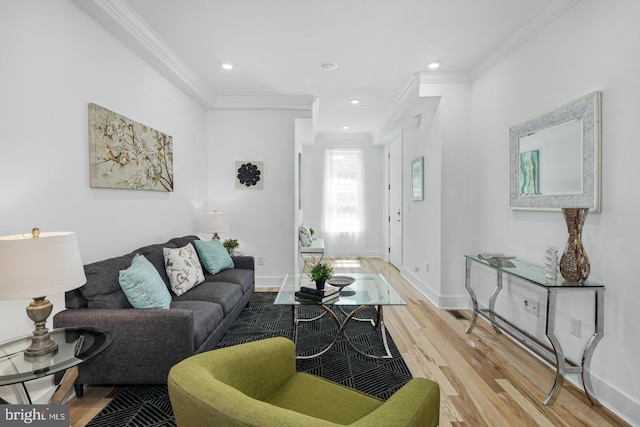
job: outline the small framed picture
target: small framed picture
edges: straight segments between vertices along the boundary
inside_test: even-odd
[[[411,162],[412,180],[412,201],[422,201],[424,197],[423,192],[423,165],[424,161],[423,157],[418,157]]]
[[[235,166],[236,172],[235,189],[246,189],[250,188],[257,189],[262,189],[264,177],[263,174],[263,161],[236,161]]]

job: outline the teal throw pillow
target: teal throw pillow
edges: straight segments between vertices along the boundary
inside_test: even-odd
[[[234,264],[227,250],[222,245],[218,239],[213,239],[208,241],[200,240],[196,240],[193,242],[204,267],[211,274],[215,274],[223,270],[234,268]]]
[[[169,309],[172,299],[168,289],[160,275],[154,266],[142,255],[136,254],[133,259],[130,267],[119,272],[119,283],[129,302],[135,308],[148,308]]]

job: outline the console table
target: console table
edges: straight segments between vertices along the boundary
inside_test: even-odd
[[[545,405],[552,404],[560,393],[566,373],[577,373],[581,375],[584,391],[593,405],[601,406],[594,393],[589,372],[590,363],[595,348],[604,335],[604,285],[590,281],[579,283],[566,283],[559,274],[557,280],[550,280],[545,277],[545,268],[513,259],[485,261],[473,255],[465,255],[466,263],[465,286],[472,300],[473,314],[470,324],[465,332],[470,333],[474,328],[478,315],[488,320],[498,334],[504,331],[555,367],[556,373],[554,384],[544,400]],[[545,290],[547,306],[545,321],[545,334],[551,344],[550,346],[505,319],[495,312],[495,302],[502,288],[503,274],[515,277]],[[576,291],[593,292],[595,301],[594,308],[594,330],[584,350],[579,364],[566,358],[555,332],[555,318],[557,294],[564,291]],[[488,308],[479,309],[476,296],[471,285],[471,268],[473,262],[496,271],[496,286],[491,295]]]

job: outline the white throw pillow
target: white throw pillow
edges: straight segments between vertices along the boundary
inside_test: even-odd
[[[163,248],[166,270],[172,290],[177,296],[181,295],[204,281],[204,274],[196,251],[192,244],[190,243],[181,248]]]
[[[303,224],[301,224],[299,228],[299,237],[300,245],[304,247],[309,247],[312,243],[312,239],[310,231],[308,227],[307,227]]]

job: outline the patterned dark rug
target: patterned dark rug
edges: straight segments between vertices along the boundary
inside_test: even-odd
[[[318,358],[297,361],[297,370],[317,375],[343,385],[386,400],[413,377],[399,353],[392,338],[386,333],[393,359],[378,360],[364,357],[355,352],[341,339],[332,349]],[[175,426],[172,410],[166,386],[130,386],[123,389],[109,405],[90,421],[87,427],[138,426]],[[260,292],[255,294],[219,344],[218,348],[279,336],[293,338],[292,319],[292,307],[273,305],[276,293]],[[315,322],[303,322],[299,329],[297,350],[299,355],[312,354],[325,347],[332,341],[337,331],[336,323],[328,315]],[[384,351],[380,330],[372,328],[371,323],[352,320],[346,330],[350,341],[362,351],[369,354],[382,355]],[[311,305],[303,307],[301,317],[314,317],[322,312]],[[371,318],[375,313],[374,308],[367,308],[357,316],[363,318]],[[353,307],[344,307],[345,311],[350,312]],[[339,317],[344,318],[344,314],[336,310]]]

